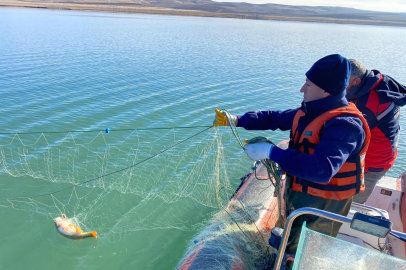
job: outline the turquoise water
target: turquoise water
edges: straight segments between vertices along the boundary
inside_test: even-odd
[[[70,200],[72,192],[71,186],[130,165],[162,150],[204,129],[200,127],[189,129],[136,131],[113,131],[109,134],[94,132],[69,134],[68,131],[166,128],[180,126],[211,126],[216,106],[236,114],[252,110],[283,109],[298,107],[303,96],[299,91],[305,79],[304,74],[316,60],[328,54],[339,53],[349,58],[357,58],[370,68],[376,68],[406,84],[405,28],[292,22],[260,21],[232,19],[120,14],[0,8],[0,91],[2,100],[0,125],[4,134],[0,134],[0,145],[8,144],[17,132],[25,148],[16,140],[6,148],[19,152],[29,150],[24,156],[2,152],[2,164],[7,164],[8,172],[0,174],[0,214],[2,221],[0,252],[0,269],[173,269],[197,233],[214,212],[219,210],[216,200],[217,150],[225,151],[225,157],[218,167],[227,171],[227,178],[222,171],[221,184],[231,190],[238,186],[239,178],[249,170],[251,163],[242,153],[236,141],[228,130],[210,130],[133,170],[96,180],[84,187],[77,187],[76,201]],[[52,219],[64,212],[76,216],[84,228],[98,230],[100,238],[74,241],[62,237],[55,230]],[[399,141],[399,156],[394,167],[388,174],[395,177],[405,170],[406,150],[405,135],[402,131]],[[239,130],[242,139],[265,134],[276,142],[288,137],[287,132],[250,132]],[[18,199],[58,191],[64,188],[68,190],[27,202],[26,198]],[[223,138],[223,147],[210,145],[217,138]],[[38,134],[21,134],[29,132],[46,132],[43,138]],[[401,115],[402,126],[406,125],[406,118]],[[41,151],[53,154],[41,157]],[[4,198],[13,198],[11,203]]]

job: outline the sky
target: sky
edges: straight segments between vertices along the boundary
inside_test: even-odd
[[[276,0],[213,0],[219,2],[243,2],[255,4],[263,4],[267,3],[289,5],[312,6],[333,6],[346,7],[367,10],[375,11],[396,12],[406,12],[406,0],[338,0]]]

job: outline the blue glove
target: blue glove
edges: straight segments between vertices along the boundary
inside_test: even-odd
[[[248,157],[253,160],[258,160],[269,159],[270,157],[271,152],[274,145],[270,143],[266,142],[259,142],[257,143],[247,144],[244,146],[245,150],[244,150]]]

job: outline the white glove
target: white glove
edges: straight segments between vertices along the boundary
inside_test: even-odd
[[[270,143],[264,142],[259,142],[257,143],[247,144],[244,146],[245,150],[244,150],[248,157],[253,160],[258,160],[269,159],[270,157],[271,151],[274,145]]]

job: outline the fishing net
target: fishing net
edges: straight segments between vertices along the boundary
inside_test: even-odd
[[[234,197],[236,188],[241,182],[240,177],[248,171],[251,162],[242,156],[233,131],[227,128],[174,129],[118,131],[92,133],[80,132],[0,135],[0,171],[2,175],[1,188],[1,206],[40,215],[49,221],[64,214],[85,231],[97,231],[101,243],[117,243],[142,230],[173,229],[184,231],[201,231],[192,243],[187,254],[204,244],[214,248],[205,249],[220,255],[219,250],[234,263],[243,258],[245,267],[254,269],[265,263],[270,253],[267,242],[270,230],[257,222],[264,211],[276,211],[274,215],[266,218],[276,221],[279,213],[277,203],[269,204],[274,196],[274,188],[267,176],[266,171],[261,172],[263,180],[259,182],[252,174],[250,180],[255,186],[242,197]],[[210,269],[223,269],[223,264],[211,265]],[[201,266],[207,267],[207,259]]]
[[[182,142],[191,132],[183,132],[181,137],[176,129],[171,130],[119,132],[114,133],[82,134],[69,133],[61,138],[61,134],[17,134],[11,137],[2,136],[0,172],[14,178],[7,177],[3,184],[14,191],[19,190],[20,197],[10,197],[3,193],[2,205],[24,210],[28,210],[54,217],[64,213],[69,217],[76,217],[83,227],[91,227],[95,230],[106,231],[113,233],[115,228],[126,219],[131,220],[131,230],[145,229],[143,223],[149,227],[187,227],[191,224],[182,224],[180,217],[162,216],[169,206],[181,200],[193,200],[204,206],[211,208],[219,208],[218,194],[221,187],[231,188],[222,147],[222,140],[231,140],[229,132],[219,133],[219,129],[210,129],[186,141]],[[183,207],[177,211],[188,211],[188,203],[182,203]],[[104,229],[96,224],[105,224]]]
[[[207,227],[199,233],[189,247],[185,256],[176,269],[214,269],[218,270],[227,269],[268,269],[271,265],[271,254],[276,251],[269,246],[268,239],[270,235],[271,229],[279,223],[279,204],[275,197],[275,190],[274,186],[268,179],[258,180],[257,176],[264,177],[267,173],[265,166],[260,165],[257,170],[258,176],[253,173],[245,176],[243,183],[225,207],[215,215],[208,223]]]

